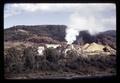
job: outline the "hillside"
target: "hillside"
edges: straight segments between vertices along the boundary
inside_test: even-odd
[[[44,25],[28,26],[21,25],[17,26],[14,26],[4,30],[4,41],[27,41],[37,43],[57,43],[66,42],[65,39],[65,34],[66,36],[65,29],[68,27],[65,25]],[[82,44],[95,42],[100,44],[107,45],[111,46],[112,48],[116,49],[116,31],[114,30],[110,30],[108,31],[102,32],[95,35],[94,36],[90,35],[88,31],[83,31],[79,32],[79,36],[78,34],[76,41],[75,40],[74,44]]]
[[[14,26],[4,30],[4,41],[28,41],[36,43],[42,43],[40,42],[51,43],[59,43],[61,41],[65,41],[64,36],[65,38],[65,30],[66,26],[64,25],[48,25],[32,26],[26,26],[22,25],[24,26]]]

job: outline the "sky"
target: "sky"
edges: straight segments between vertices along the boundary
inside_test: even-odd
[[[94,27],[97,25],[105,28],[106,26],[106,29],[116,29],[116,8],[115,4],[110,3],[102,4],[104,3],[98,4],[86,4],[80,3],[82,4],[76,3],[57,3],[46,3],[36,4],[38,3],[30,4],[19,4],[13,3],[15,4],[5,4],[4,9],[4,28],[7,28],[18,25],[35,25],[52,24],[61,24],[70,26],[68,25],[75,25],[72,27],[80,27],[80,25],[83,29],[85,25],[86,27],[85,23],[90,24],[87,26]],[[88,20],[88,22],[84,22],[87,20]]]

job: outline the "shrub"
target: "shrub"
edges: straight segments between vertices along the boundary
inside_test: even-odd
[[[60,57],[60,55],[58,51],[59,50],[57,50],[53,48],[47,48],[46,50],[45,48],[44,54],[46,58],[46,60],[49,60],[47,61],[57,63]]]
[[[74,58],[78,56],[78,53],[74,50],[71,50],[67,51],[66,59],[67,58]]]
[[[35,63],[35,57],[37,54],[37,49],[34,47],[27,47],[26,49],[25,47],[23,54],[24,52],[24,65],[26,69],[32,69],[30,70],[34,69]]]
[[[5,49],[4,54],[4,62],[5,68],[5,72],[10,72],[17,73],[21,72],[23,67],[22,58],[21,59],[22,53],[20,49],[19,51],[16,47],[13,47]]]
[[[116,61],[116,56],[114,55],[103,56],[99,55],[90,55],[87,57],[82,57],[85,55],[79,55],[78,57],[76,51],[73,50],[69,51],[66,57],[61,57],[62,53],[60,53],[57,49],[51,48],[49,48],[45,49],[44,54],[44,56],[38,56],[37,51],[37,47],[35,46],[27,47],[21,46],[23,47],[18,46],[16,47],[6,48],[4,52],[4,58],[5,72],[8,73],[23,73],[28,71],[29,72],[38,70],[39,71],[47,71],[66,72],[77,72],[81,74],[95,74],[96,72],[100,72],[100,71],[104,72],[115,73]],[[23,49],[20,49],[21,48]]]

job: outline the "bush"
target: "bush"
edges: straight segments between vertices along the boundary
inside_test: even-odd
[[[89,56],[90,60],[90,62],[91,66],[95,66],[96,67],[104,70],[110,68],[114,67],[115,69],[116,61],[116,56],[106,55],[108,56],[95,55],[93,56]]]
[[[57,50],[53,48],[47,48],[46,50],[45,48],[44,54],[46,58],[47,61],[48,59],[48,61],[53,63],[57,63],[60,57],[60,55],[58,51],[59,50]]]
[[[34,47],[27,47],[26,49],[25,47],[23,54],[24,52],[24,63],[25,69],[32,69],[30,70],[34,69],[35,65],[35,57],[37,54],[37,49]]]
[[[16,73],[21,72],[23,67],[22,58],[22,53],[20,49],[19,51],[16,47],[13,47],[5,49],[4,56],[4,62],[5,68],[5,72],[11,72]]]
[[[73,50],[71,50],[67,51],[66,59],[67,58],[74,58],[78,56],[78,55],[77,51]]]
[[[95,72],[100,72],[100,71],[104,72],[115,73],[116,61],[116,56],[114,55],[103,56],[99,55],[90,55],[87,57],[86,58],[81,55],[77,56],[77,55],[76,51],[73,50],[69,51],[66,57],[61,57],[62,53],[60,53],[57,49],[51,48],[49,48],[45,49],[44,54],[44,56],[38,56],[37,51],[37,47],[33,46],[29,47],[25,47],[23,46],[22,45],[22,49],[18,49],[21,48],[20,46],[18,46],[16,47],[6,48],[4,52],[4,58],[5,72],[8,73],[21,73],[34,71],[38,70],[39,71],[47,71],[66,72],[74,72],[74,71],[81,74],[95,74]]]

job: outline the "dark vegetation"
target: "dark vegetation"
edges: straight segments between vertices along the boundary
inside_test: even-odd
[[[24,41],[38,43],[44,42],[45,43],[55,43],[66,42],[64,38],[65,38],[66,32],[65,34],[65,29],[68,27],[65,25],[42,25],[30,26],[26,26],[22,25],[20,26],[14,26],[10,28],[4,30],[4,41]],[[74,43],[78,44],[82,44],[94,42],[99,43],[106,45],[108,45],[115,49],[116,49],[116,31],[114,30],[110,30],[108,31],[102,32],[95,35],[89,35],[91,34],[87,31],[81,31],[78,36],[75,42]],[[20,30],[25,30],[26,32],[27,33],[19,31]]]
[[[4,52],[4,56],[5,74],[15,74],[31,72],[37,71],[41,71],[46,72],[44,71],[51,72],[53,71],[58,72],[71,72],[76,73],[81,75],[85,75],[89,74],[93,75],[101,73],[109,73],[113,74],[116,73],[116,56],[114,55],[108,55],[110,56],[102,55],[90,55],[87,57],[86,58],[81,56],[74,56],[77,54],[73,51],[71,51],[65,58],[64,54],[60,53],[59,53],[57,49],[49,48],[44,51],[44,56],[38,56],[37,52],[37,48],[36,46],[32,47],[25,47],[24,45],[20,45],[22,46],[16,47],[6,48]]]

